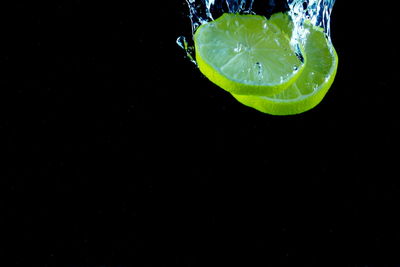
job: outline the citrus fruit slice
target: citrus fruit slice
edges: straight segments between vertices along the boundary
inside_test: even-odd
[[[303,69],[304,65],[291,47],[289,37],[282,32],[278,26],[270,22],[264,17],[256,15],[244,15],[225,13],[219,18],[211,22],[204,24],[198,28],[194,36],[196,59],[200,71],[211,81],[225,90],[235,94],[272,95],[279,93],[291,85],[299,76]]]
[[[237,100],[243,104],[254,108],[262,112],[274,115],[290,115],[302,113],[311,109],[321,102],[331,86],[335,77],[338,65],[338,56],[330,40],[327,39],[323,29],[312,25],[308,22],[305,22],[304,27],[308,33],[305,45],[305,56],[308,58],[304,69],[299,78],[287,89],[275,95],[271,96],[233,95]],[[275,23],[284,31],[292,31],[293,27],[287,15],[281,13],[271,17],[270,22]]]

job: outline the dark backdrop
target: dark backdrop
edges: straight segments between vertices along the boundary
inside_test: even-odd
[[[356,1],[338,0],[333,11],[332,38],[340,58],[340,64],[336,80],[323,102],[311,111],[296,116],[276,117],[260,113],[238,103],[228,94],[204,78],[175,43],[176,37],[191,32],[185,1],[110,1],[106,3],[72,0],[68,1],[5,1],[1,2],[0,101],[0,153],[4,156],[0,163],[0,212],[2,260],[11,260],[6,266],[193,266],[240,264],[258,266],[275,261],[284,266],[303,263],[342,266],[381,266],[385,263],[399,263],[400,233],[398,221],[400,185],[398,180],[399,118],[397,91],[397,53],[394,8],[388,4],[362,5]]]

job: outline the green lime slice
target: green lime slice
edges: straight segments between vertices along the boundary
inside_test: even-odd
[[[321,102],[331,86],[334,80],[337,71],[338,63],[338,56],[330,40],[327,39],[322,28],[312,26],[311,23],[305,23],[304,27],[308,34],[305,46],[305,54],[307,58],[306,66],[298,79],[287,89],[273,96],[233,95],[237,100],[243,104],[254,108],[262,112],[274,115],[290,115],[302,113],[311,109]],[[287,15],[281,13],[271,17],[270,22],[276,23],[277,26],[281,27],[282,31],[291,32],[293,28]]]
[[[275,24],[270,22],[264,17],[256,15],[244,15],[225,13],[219,18],[211,22],[204,24],[198,28],[194,36],[196,59],[200,71],[211,81],[225,90],[235,94],[268,95],[274,95],[289,87],[300,75],[305,64],[298,58],[291,46],[288,36]]]

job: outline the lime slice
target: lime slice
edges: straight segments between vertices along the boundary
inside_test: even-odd
[[[289,87],[300,75],[305,64],[297,57],[290,44],[288,36],[283,33],[278,26],[270,22],[264,17],[256,15],[244,15],[225,13],[221,17],[198,28],[194,36],[196,59],[200,71],[210,80],[225,90],[235,94],[268,95],[274,95]]]
[[[260,111],[274,115],[290,115],[302,113],[311,109],[321,102],[331,86],[335,77],[338,65],[338,57],[331,41],[327,39],[322,28],[316,27],[307,22],[304,26],[308,34],[305,46],[305,54],[307,57],[306,65],[300,77],[287,89],[273,96],[269,96],[233,95],[237,100],[243,104],[254,108]],[[287,15],[282,13],[271,17],[270,22],[276,23],[284,31],[292,31],[293,27]]]

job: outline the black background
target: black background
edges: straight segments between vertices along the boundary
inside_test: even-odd
[[[399,263],[400,235],[398,215],[400,187],[398,168],[399,131],[400,127],[397,92],[397,47],[395,39],[395,9],[388,4],[362,5],[357,1],[338,0],[333,10],[332,37],[340,59],[337,78],[323,102],[311,111],[296,116],[278,117],[263,114],[238,103],[228,94],[204,78],[175,43],[177,36],[190,34],[190,26],[186,3],[182,1],[112,1],[106,3],[71,0],[49,2],[15,1],[11,4],[1,3],[0,100],[0,152],[4,157],[0,163],[0,207],[1,241],[5,246],[1,251],[6,266],[192,266],[240,264],[259,266],[275,261],[280,265],[307,264],[346,266],[381,266],[385,263]]]

